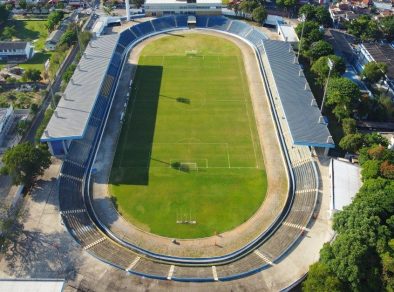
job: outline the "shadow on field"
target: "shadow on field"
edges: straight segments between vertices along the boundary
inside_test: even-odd
[[[114,161],[110,180],[112,184],[117,185],[123,184],[132,185],[148,185],[149,181],[149,170],[151,158],[152,146],[155,128],[157,112],[163,68],[160,66],[138,65],[132,89],[131,98],[136,100],[129,102],[128,110],[120,138],[116,155]]]

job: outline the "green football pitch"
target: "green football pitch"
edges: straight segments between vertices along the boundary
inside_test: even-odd
[[[178,238],[195,238],[209,236],[232,229],[244,222],[254,214],[263,202],[267,187],[266,175],[241,52],[237,46],[230,41],[220,38],[196,33],[190,34],[166,36],[149,43],[142,51],[133,83],[131,95],[118,143],[110,177],[110,192],[121,215],[141,229],[164,236]]]

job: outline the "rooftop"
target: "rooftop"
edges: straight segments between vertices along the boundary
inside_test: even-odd
[[[0,41],[0,50],[8,50],[13,49],[24,50],[26,48],[27,44],[27,42],[9,41]]]
[[[389,79],[394,80],[394,49],[391,45],[387,44],[365,43],[362,45],[367,49],[369,53],[376,62],[382,62],[386,64],[387,66],[387,75]]]
[[[278,29],[279,29],[284,40],[290,42],[298,42],[299,40],[297,35],[294,29],[291,25],[285,24],[278,24]]]
[[[321,147],[335,147],[326,124],[322,120],[322,116],[314,97],[308,86],[305,88],[307,81],[302,73],[302,70],[299,64],[294,62],[296,56],[289,43],[280,41],[264,40],[263,45],[274,79],[282,107],[289,126],[291,136],[295,145],[299,145]]]
[[[335,159],[333,158],[331,168],[331,180],[332,184],[331,189],[332,196],[331,207],[332,210],[342,210],[346,206],[350,204],[362,185],[361,181],[360,170],[359,166],[351,163]]]
[[[65,281],[60,279],[59,280],[55,279],[0,279],[0,291],[4,291],[27,292],[59,292],[63,291]]]
[[[187,0],[146,0],[145,3],[145,5],[154,4],[177,4],[181,5],[188,4],[192,5],[197,3],[198,4],[213,4],[217,5],[218,4],[222,4],[222,1],[220,0],[195,0],[195,2],[191,2]]]
[[[55,30],[53,31],[52,31],[48,38],[47,37],[46,42],[58,43],[64,32],[65,31],[59,30]]]
[[[112,56],[119,35],[114,34],[110,35],[105,35],[91,41],[87,47],[60,101],[41,138],[41,141],[59,140],[78,139],[82,138],[92,110],[95,103]]]

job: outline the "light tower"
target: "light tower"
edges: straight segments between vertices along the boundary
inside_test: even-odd
[[[129,0],[125,0],[126,13],[126,17],[127,21],[130,21],[130,7]]]

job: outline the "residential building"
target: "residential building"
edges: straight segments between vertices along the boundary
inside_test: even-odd
[[[389,44],[367,43],[363,43],[358,46],[356,50],[357,52],[357,68],[360,72],[364,67],[364,65],[370,62],[381,62],[386,64],[387,66],[386,80],[385,82],[389,89],[394,95],[394,47]]]
[[[29,59],[34,56],[34,50],[30,42],[8,41],[0,41],[0,61],[4,61],[10,63],[15,63],[27,61]]]
[[[46,50],[52,51],[55,50],[65,30],[59,29],[57,30],[52,31],[48,38],[46,39],[45,46]]]

